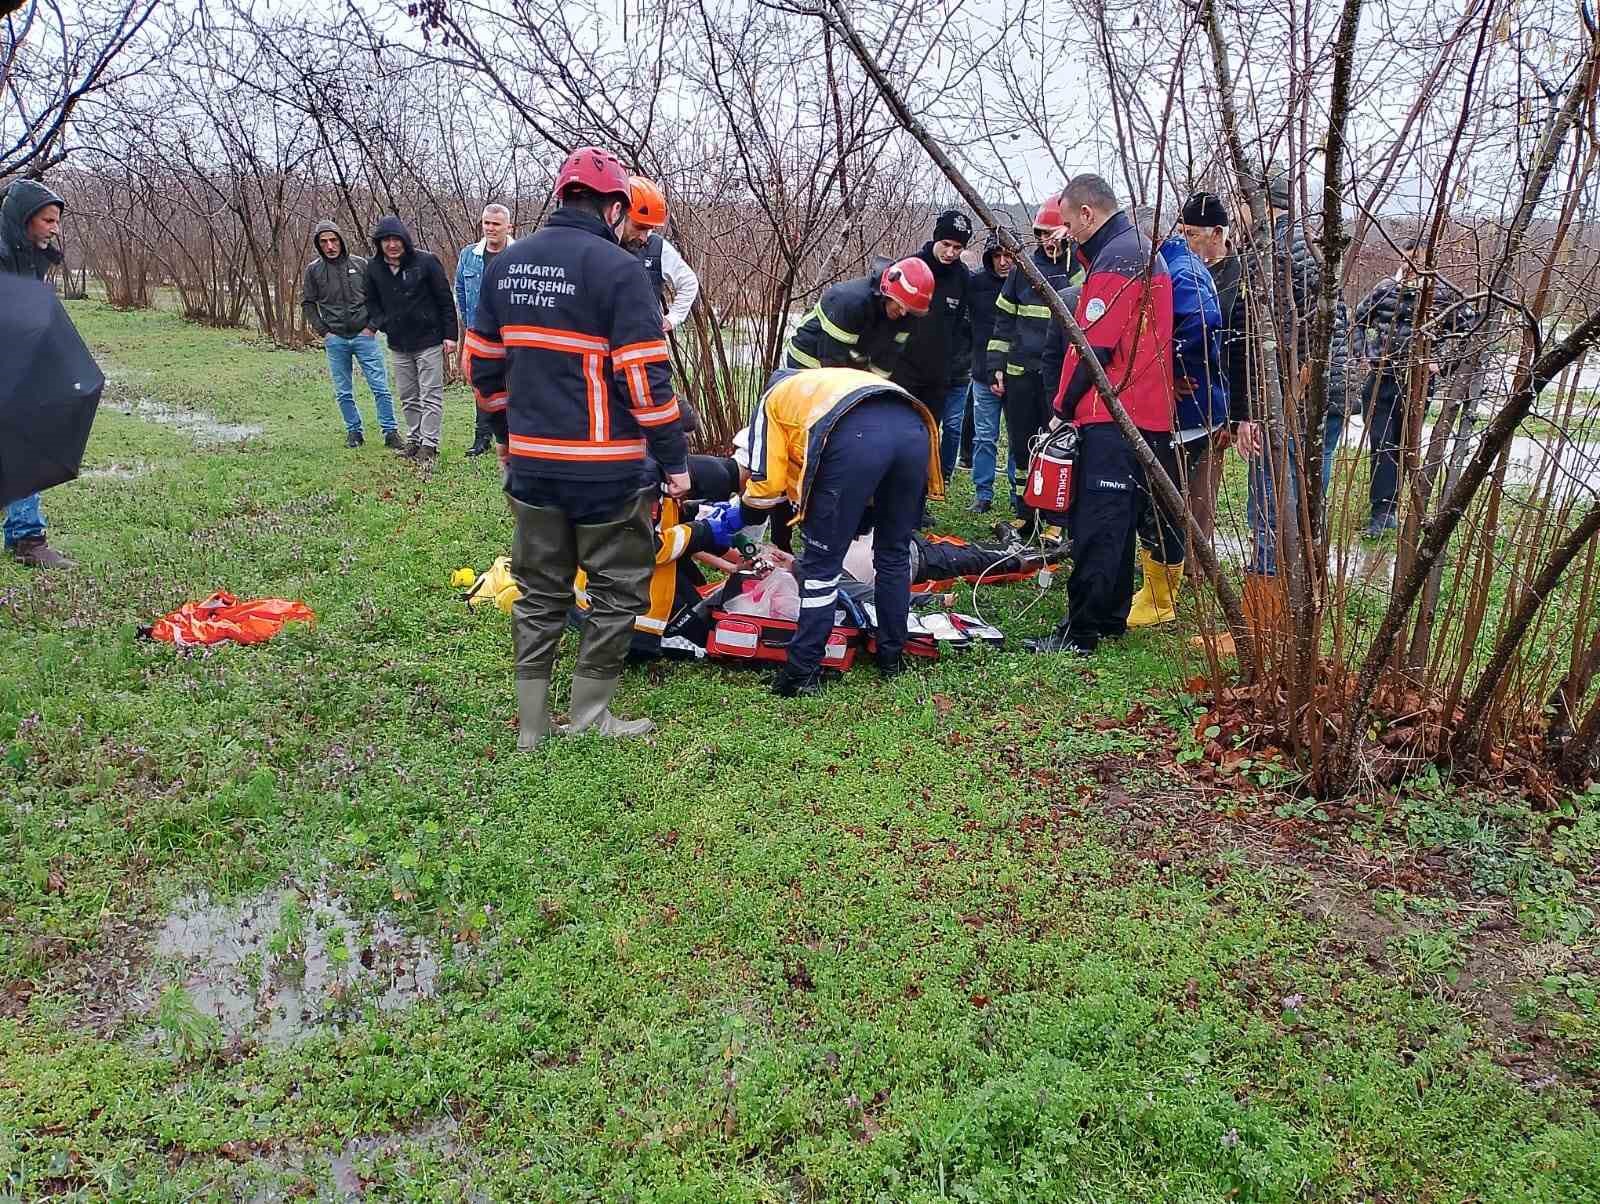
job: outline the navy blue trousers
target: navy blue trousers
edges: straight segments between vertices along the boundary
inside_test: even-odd
[[[1133,592],[1134,560],[1139,516],[1147,491],[1144,471],[1119,428],[1110,422],[1085,425],[1081,431],[1075,483],[1076,498],[1070,516],[1073,562],[1067,585],[1069,634],[1082,646],[1093,649],[1100,639],[1124,635]]]
[[[875,596],[879,661],[896,658],[905,645],[910,597],[909,548],[928,486],[929,436],[921,417],[906,403],[889,397],[865,400],[839,419],[825,442],[801,528],[804,547],[794,567],[802,598],[797,630],[788,647],[788,666],[793,674],[811,674],[819,665],[834,619],[843,558],[851,542],[861,532],[870,506],[874,536]]]

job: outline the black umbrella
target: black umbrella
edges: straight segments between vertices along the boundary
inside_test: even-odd
[[[52,289],[32,279],[0,273],[0,506],[77,477],[104,384],[104,377]]]

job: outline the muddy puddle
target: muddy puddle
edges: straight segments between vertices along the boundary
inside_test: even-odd
[[[199,444],[218,444],[239,443],[262,433],[263,428],[254,424],[225,422],[204,411],[183,409],[148,398],[136,398],[102,402],[107,408],[117,413],[157,423],[187,433]]]
[[[135,461],[129,464],[114,463],[86,468],[79,473],[78,480],[89,481],[97,480],[120,481],[132,481],[149,473],[149,465],[141,461]]]
[[[300,1199],[344,1203],[368,1199],[371,1187],[405,1181],[423,1167],[449,1167],[463,1199],[476,1203],[490,1197],[471,1187],[472,1169],[477,1160],[475,1153],[461,1142],[457,1121],[445,1118],[394,1133],[354,1137],[333,1152],[281,1149],[262,1155],[240,1169],[237,1198],[259,1204]]]
[[[219,904],[200,894],[181,901],[156,934],[152,953],[159,970],[144,1011],[153,1017],[162,988],[179,983],[197,1011],[218,1021],[224,1038],[245,1037],[272,1045],[284,1045],[346,1019],[359,1017],[369,1005],[385,1011],[397,1010],[432,996],[437,989],[441,961],[422,937],[406,932],[385,916],[360,920],[351,917],[342,900],[319,887],[309,895],[294,887],[278,887],[237,903]]]

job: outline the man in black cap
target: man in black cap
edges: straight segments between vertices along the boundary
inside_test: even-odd
[[[941,424],[940,463],[945,482],[949,482],[957,458],[966,398],[972,331],[969,297],[969,273],[960,256],[972,238],[972,222],[965,214],[951,208],[938,215],[932,237],[914,257],[925,261],[934,276],[934,293],[926,319],[914,324],[891,379],[916,397]]]

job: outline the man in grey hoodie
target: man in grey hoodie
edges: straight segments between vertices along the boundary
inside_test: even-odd
[[[369,321],[365,291],[366,258],[349,254],[341,231],[332,221],[319,222],[312,237],[318,256],[304,268],[302,310],[306,325],[322,338],[337,401],[347,430],[346,447],[355,448],[363,444],[362,418],[354,400],[353,365],[358,362],[372,395],[385,446],[401,447],[381,346]]]

